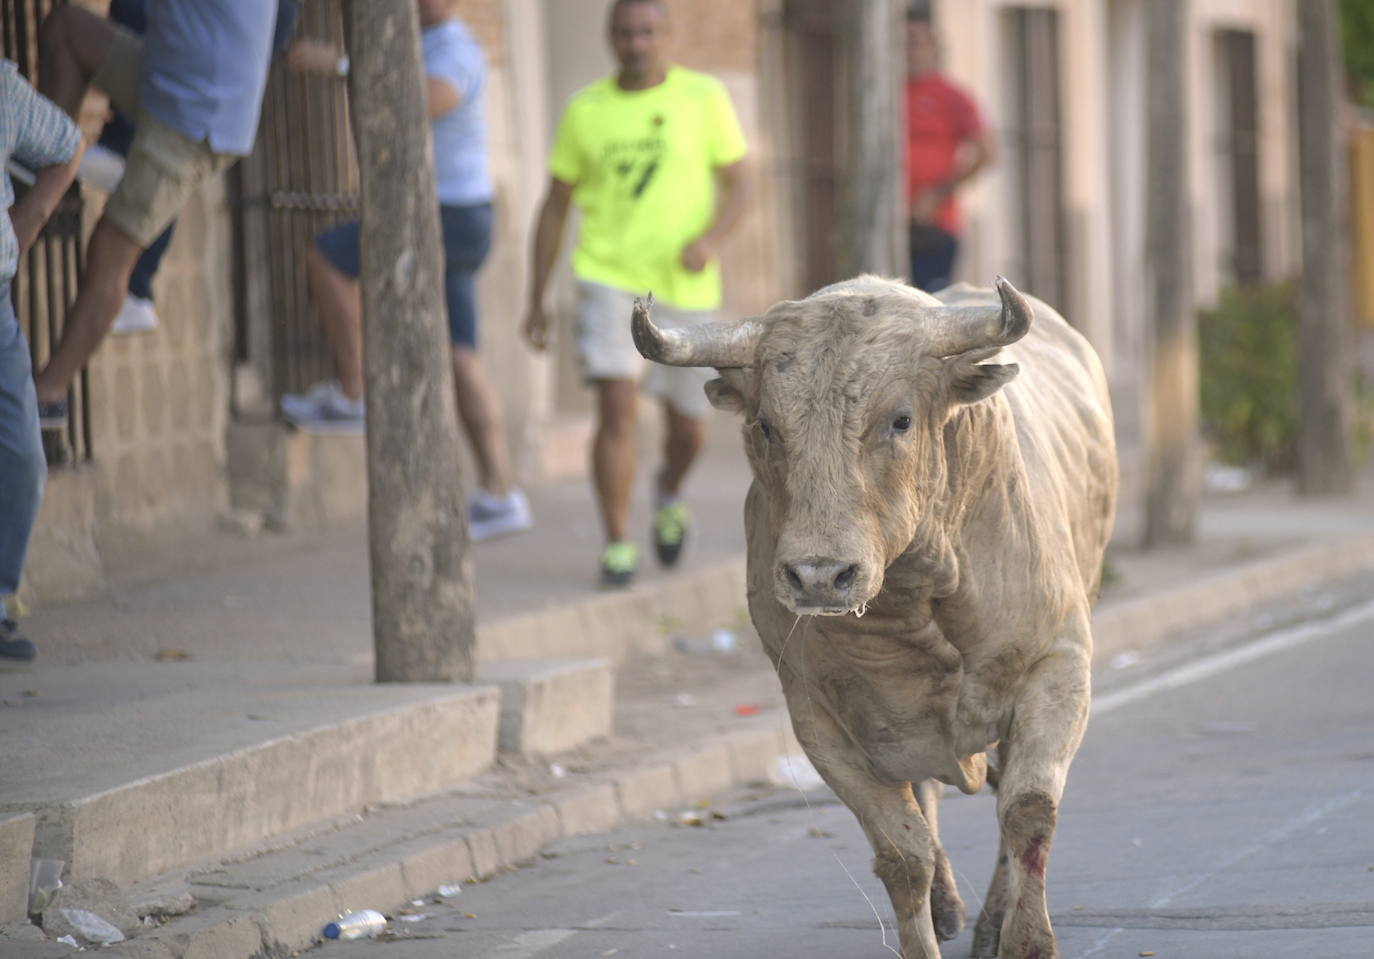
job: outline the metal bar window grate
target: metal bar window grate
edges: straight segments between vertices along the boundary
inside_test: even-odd
[[[330,353],[309,300],[303,258],[317,232],[341,220],[358,216],[358,181],[347,114],[346,84],[338,78],[292,75],[279,60],[269,77],[254,153],[241,163],[232,194],[237,257],[236,360],[254,373],[274,408],[282,393],[303,390],[316,381],[334,376]],[[342,22],[337,4],[303,4],[297,35],[326,39],[342,47]],[[250,412],[250,399],[238,394],[234,404],[238,416]]]

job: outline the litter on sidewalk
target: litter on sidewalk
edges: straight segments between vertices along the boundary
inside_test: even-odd
[[[323,938],[347,940],[376,937],[386,928],[387,920],[385,916],[375,910],[365,909],[344,914],[336,920],[325,925],[322,931]]]

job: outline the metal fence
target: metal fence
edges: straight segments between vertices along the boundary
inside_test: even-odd
[[[358,177],[347,114],[346,85],[341,78],[294,75],[278,60],[270,73],[254,152],[239,165],[230,182],[234,222],[237,297],[235,360],[252,368],[272,399],[334,375],[330,355],[309,301],[302,258],[314,235],[328,225],[358,215]],[[304,3],[296,36],[329,40],[342,47],[342,26],[338,3]]]
[[[12,286],[12,297],[20,325],[28,341],[35,370],[43,367],[61,335],[65,318],[76,294],[77,282],[83,270],[82,221],[83,199],[76,183],[61,201],[32,248],[25,254]],[[36,83],[38,52],[38,27],[47,11],[56,5],[52,0],[0,0],[0,31],[4,57],[15,62],[31,83]],[[45,435],[49,464],[55,466],[91,460],[94,456],[90,423],[89,373],[83,368],[68,394],[69,416],[66,435],[57,442]],[[25,185],[15,181],[16,194],[21,197]]]

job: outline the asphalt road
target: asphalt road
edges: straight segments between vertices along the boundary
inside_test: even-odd
[[[1374,603],[1317,623],[1291,628],[1098,695],[1088,735],[1073,768],[1049,864],[1050,907],[1064,957],[1185,957],[1189,959],[1371,959],[1374,955]],[[793,959],[879,959],[896,953],[887,900],[869,869],[869,851],[850,814],[825,792],[782,791],[736,801],[727,819],[698,828],[653,823],[566,844],[535,865],[464,890],[448,902],[419,905],[420,922],[392,922],[401,938],[324,945],[319,957],[398,959],[578,959],[682,956],[736,959],[783,956]],[[950,796],[942,806],[942,832],[972,918],[989,877],[996,846],[992,796]],[[968,930],[943,955],[968,956]]]

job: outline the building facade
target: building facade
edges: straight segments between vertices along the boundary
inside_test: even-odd
[[[274,416],[277,397],[329,372],[299,263],[312,231],[355,210],[356,188],[342,82],[284,76],[277,64],[254,157],[188,203],[155,287],[162,326],[157,332],[108,340],[88,371],[89,443],[72,468],[54,470],[34,543],[25,594],[40,602],[98,590],[115,565],[148,553],[165,558],[227,520],[236,529],[321,527],[361,516],[365,502],[363,446],[358,438],[289,434]],[[1121,436],[1128,510],[1143,429],[1148,307],[1144,295],[1144,9],[1149,0],[933,0],[949,72],[978,99],[1002,146],[1002,161],[967,190],[961,278],[984,285],[1000,272],[1056,306],[1099,347],[1112,379]],[[456,9],[482,42],[488,58],[487,109],[496,195],[496,244],[480,278],[480,347],[506,404],[509,435],[522,481],[532,484],[582,471],[591,415],[569,350],[572,285],[564,274],[548,304],[562,323],[552,356],[532,356],[519,336],[527,294],[530,231],[547,181],[545,161],[558,117],[571,92],[612,69],[605,38],[607,0],[461,0]],[[842,36],[849,3],[802,0],[670,0],[675,60],[719,76],[731,93],[750,145],[756,200],[724,254],[727,315],[755,314],[776,299],[804,294],[833,260],[833,215],[843,189],[843,151],[824,134],[847,99]],[[1191,0],[1181,65],[1195,94],[1179,126],[1188,143],[1196,298],[1205,305],[1227,284],[1281,276],[1296,270],[1296,155],[1293,108],[1295,50],[1291,0]],[[305,0],[302,32],[340,37],[336,0]],[[51,0],[2,0],[6,24],[37,17]],[[89,229],[102,197],[90,194],[84,216]],[[900,4],[894,4],[894,38],[900,35]]]

